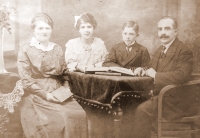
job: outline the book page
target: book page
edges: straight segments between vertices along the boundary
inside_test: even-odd
[[[125,68],[119,67],[110,67],[110,71],[113,71],[122,73],[127,75],[131,75],[134,76],[135,74],[131,71],[133,70]]]
[[[130,75],[134,76],[135,74],[131,71],[133,70],[125,68],[119,67],[90,67],[92,68],[87,68],[85,72],[87,75],[87,73],[91,73],[95,74],[95,72],[116,72],[121,73],[126,75]]]
[[[111,72],[95,72],[96,75],[100,75],[113,76],[121,76],[121,73]]]
[[[85,73],[96,72],[105,72],[109,71],[109,68],[111,67],[90,67],[86,69],[85,72]]]

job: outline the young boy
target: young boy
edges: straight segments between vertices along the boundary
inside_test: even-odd
[[[117,44],[112,47],[109,53],[109,54],[103,63],[102,66],[107,67],[121,67],[131,69],[133,70],[138,67],[147,68],[148,68],[150,59],[150,56],[148,52],[147,48],[141,45],[136,42],[136,38],[140,35],[138,34],[139,30],[139,26],[137,22],[131,21],[126,21],[123,25],[122,30],[123,28],[122,34],[123,42]]]

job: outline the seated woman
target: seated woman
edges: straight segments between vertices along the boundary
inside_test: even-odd
[[[87,67],[101,67],[106,55],[108,53],[103,41],[99,38],[93,37],[93,33],[97,25],[97,24],[93,16],[89,13],[82,13],[78,18],[77,22],[75,22],[75,28],[80,31],[79,32],[81,36],[77,38],[69,40],[66,45],[65,60],[67,64],[69,71],[79,71],[84,72]]]
[[[141,45],[136,42],[136,39],[139,35],[139,26],[137,22],[131,21],[126,21],[123,25],[122,30],[123,28],[122,34],[123,42],[117,44],[112,47],[109,53],[109,54],[103,63],[103,66],[108,67],[121,67],[125,68],[132,69],[134,70],[135,68],[140,67],[147,68],[150,60],[150,56],[148,52],[147,48]]]
[[[31,42],[27,44],[22,47],[18,54],[18,60],[17,62],[19,74],[22,81],[25,93],[20,106],[21,117],[21,121],[24,132],[26,138],[79,138],[77,137],[86,138],[87,136],[87,124],[86,115],[84,111],[80,105],[71,97],[65,101],[61,103],[54,97],[52,93],[56,90],[61,90],[62,85],[68,83],[63,83],[61,78],[66,66],[62,49],[60,46],[52,42],[49,42],[53,27],[53,22],[51,18],[47,15],[43,13],[39,13],[34,16],[31,23],[31,27],[33,31],[34,37],[32,37]],[[65,85],[66,91],[69,90],[68,85]]]

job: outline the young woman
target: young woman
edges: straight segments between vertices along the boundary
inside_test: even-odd
[[[97,25],[97,24],[93,16],[89,13],[84,13],[79,16],[77,21],[75,23],[75,27],[79,32],[81,36],[77,38],[69,40],[66,45],[65,60],[67,64],[69,71],[79,71],[84,72],[87,67],[101,67],[106,55],[107,55],[108,52],[107,51],[103,41],[99,38],[93,37],[93,33]]]
[[[87,136],[87,128],[86,115],[84,111],[76,101],[72,98],[70,98],[65,101],[61,103],[53,96],[52,92],[60,90],[60,89],[64,84],[61,79],[66,66],[63,53],[62,48],[58,45],[49,41],[52,32],[53,26],[53,22],[51,18],[47,15],[43,13],[38,13],[32,20],[31,25],[34,36],[31,40],[31,42],[23,46],[19,52],[18,57],[18,62],[17,62],[19,74],[22,81],[25,92],[25,94],[22,100],[20,108],[21,116],[21,121],[24,132],[26,138],[79,138],[77,137],[86,138]],[[66,90],[68,89],[66,84]]]

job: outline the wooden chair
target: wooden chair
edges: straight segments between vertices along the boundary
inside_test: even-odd
[[[157,125],[158,130],[157,135],[158,138],[162,138],[167,137],[167,138],[171,137],[182,138],[186,137],[193,138],[199,138],[200,136],[200,111],[199,113],[200,105],[200,80],[193,80],[189,82],[182,85],[174,86],[176,85],[169,85],[163,88],[159,94],[158,103],[158,116]],[[163,102],[165,98],[170,96],[173,98],[174,95],[177,98],[182,98],[177,96],[179,95],[185,95],[184,98],[185,98],[186,106],[188,106],[196,110],[197,114],[186,117],[178,118],[180,119],[171,120],[167,120],[163,118]],[[176,106],[175,102],[174,101],[174,106]],[[188,96],[187,98],[185,97]]]

